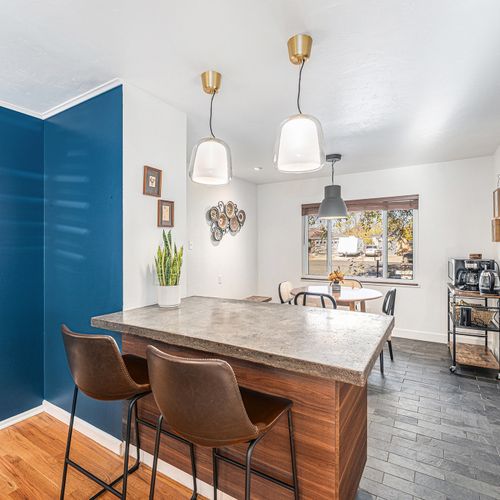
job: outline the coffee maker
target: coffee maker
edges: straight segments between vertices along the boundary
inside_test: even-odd
[[[449,259],[448,266],[448,275],[450,282],[460,290],[475,291],[479,291],[480,274],[483,270],[496,271],[496,262],[491,259]]]
[[[479,292],[482,294],[494,294],[498,295],[500,292],[500,278],[496,270],[487,269],[486,265],[481,272],[479,279]]]

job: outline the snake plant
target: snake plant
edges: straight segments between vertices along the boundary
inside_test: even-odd
[[[179,284],[183,259],[183,247],[177,248],[176,244],[172,242],[171,230],[170,229],[167,235],[163,229],[163,249],[159,245],[155,259],[155,264],[158,280],[160,286],[174,286]]]

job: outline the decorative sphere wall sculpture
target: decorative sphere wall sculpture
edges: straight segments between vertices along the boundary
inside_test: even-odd
[[[244,224],[246,219],[246,214],[244,210],[238,209],[237,204],[231,201],[225,202],[219,201],[217,205],[210,208],[207,213],[207,218],[211,225],[211,235],[213,240],[217,242],[221,241],[224,235],[229,232],[233,234],[238,233]]]

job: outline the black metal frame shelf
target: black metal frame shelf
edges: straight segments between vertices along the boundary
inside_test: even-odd
[[[455,374],[457,367],[457,336],[462,336],[480,338],[484,338],[484,347],[485,353],[490,353],[490,349],[488,343],[489,334],[498,334],[498,356],[496,357],[497,373],[496,379],[500,380],[500,325],[499,321],[494,319],[500,317],[500,296],[489,295],[487,296],[482,296],[477,292],[473,292],[457,291],[453,285],[449,284],[447,289],[448,293],[447,308],[448,306],[447,323],[448,345],[452,359],[451,372]],[[487,326],[477,325],[461,325],[457,322],[456,313],[457,309],[466,308],[471,307],[483,311],[490,311],[494,312],[494,318]],[[479,302],[476,302],[464,304],[457,301],[458,298],[460,300],[465,299]],[[474,334],[469,331],[483,332]],[[490,305],[490,300],[495,305]],[[482,366],[480,365],[469,365],[472,366]]]

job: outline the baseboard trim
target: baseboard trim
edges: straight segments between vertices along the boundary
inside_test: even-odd
[[[121,455],[121,447],[122,441],[78,417],[75,417],[74,426],[75,429],[117,455]],[[48,401],[44,400],[42,404],[44,411],[55,418],[68,425],[70,420],[70,413]]]
[[[0,430],[4,429],[43,412],[44,411],[43,404],[36,407],[28,410],[21,413],[8,418],[0,422]]]
[[[107,433],[78,417],[75,417],[74,426],[76,430],[117,455],[122,456],[124,451],[124,443],[115,437]],[[192,490],[192,479],[191,475],[172,465],[160,459],[158,465],[158,471],[174,481]],[[39,413],[43,411],[69,426],[70,413],[48,401],[44,400],[37,413]],[[210,499],[213,499],[213,487],[209,484],[197,478],[198,493]],[[151,467],[153,462],[153,456],[141,449],[140,456],[142,462]],[[218,497],[222,500],[235,500],[230,495],[218,490]],[[130,456],[132,460],[135,458],[136,450],[135,446],[131,445],[130,450]],[[186,453],[189,453],[187,446]]]
[[[446,333],[435,332],[427,331],[423,331],[407,329],[398,328],[394,328],[393,335],[395,337],[399,337],[409,339],[440,343],[447,343],[447,337]]]

